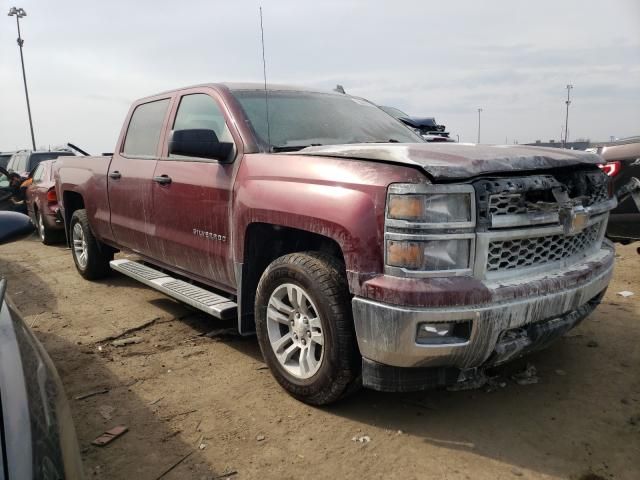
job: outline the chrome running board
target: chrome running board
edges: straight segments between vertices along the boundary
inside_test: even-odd
[[[163,272],[154,269],[140,263],[124,259],[110,261],[111,268],[165,294],[213,316],[223,320],[237,317],[237,304],[227,298],[181,280],[172,277]]]

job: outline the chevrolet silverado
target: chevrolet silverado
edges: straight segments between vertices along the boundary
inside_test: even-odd
[[[596,154],[548,148],[426,143],[397,120],[362,98],[292,87],[249,84],[209,84],[170,91],[136,101],[126,117],[113,156],[61,158],[56,165],[56,190],[76,270],[87,279],[102,278],[113,269],[220,319],[236,319],[240,334],[256,334],[265,360],[277,381],[293,396],[311,404],[327,404],[362,386],[384,391],[408,391],[463,382],[485,369],[541,348],[574,327],[598,305],[613,274],[614,248],[604,237],[609,211],[617,205],[608,177],[597,167],[603,160]],[[118,250],[136,254],[136,258],[113,258]]]

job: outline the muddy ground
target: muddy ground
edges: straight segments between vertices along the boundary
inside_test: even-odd
[[[164,479],[214,478],[255,479],[307,478],[464,479],[562,478],[579,479],[640,479],[640,259],[635,246],[619,247],[614,281],[596,313],[547,350],[528,358],[538,371],[539,384],[518,385],[506,376],[506,385],[493,391],[438,391],[415,394],[384,394],[366,390],[334,406],[316,409],[297,402],[282,391],[263,364],[256,340],[231,335],[209,338],[200,334],[234,326],[205,316],[119,274],[98,282],[86,282],[76,273],[69,251],[62,246],[46,247],[32,238],[0,247],[0,272],[9,279],[9,294],[50,353],[59,370],[69,396],[88,478],[154,480],[187,455]],[[106,447],[93,447],[90,442],[106,429],[119,424],[127,425],[130,431]],[[116,348],[104,340],[139,326],[142,343]],[[625,299],[615,293],[624,290],[636,291],[634,296]],[[107,392],[79,400],[74,397],[100,390]],[[370,442],[355,442],[353,437],[370,437]]]

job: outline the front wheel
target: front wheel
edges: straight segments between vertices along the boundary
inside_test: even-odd
[[[357,348],[351,312],[350,296],[341,264],[331,256],[316,252],[305,252],[286,255],[277,259],[269,265],[263,274],[258,285],[255,305],[256,331],[263,356],[272,373],[281,386],[295,397],[309,404],[320,405],[332,403],[356,388],[359,382],[360,358]]]
[[[74,212],[71,219],[70,226],[70,231],[72,243],[72,254],[77,270],[85,279],[92,280],[102,278],[108,275],[111,271],[109,263],[113,258],[114,252],[110,247],[98,241],[93,234],[90,228],[85,209],[81,209]]]

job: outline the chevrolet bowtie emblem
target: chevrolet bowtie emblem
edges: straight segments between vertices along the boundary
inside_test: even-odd
[[[590,216],[589,214],[583,206],[574,206],[572,207],[564,207],[560,209],[559,215],[561,223],[562,224],[566,235],[574,235],[584,230],[589,222]]]
[[[572,199],[569,197],[567,191],[563,188],[554,188],[552,192],[559,206],[559,218],[560,222],[563,227],[565,235],[574,235],[584,230],[589,222],[590,214],[581,203],[583,199],[579,197]]]

